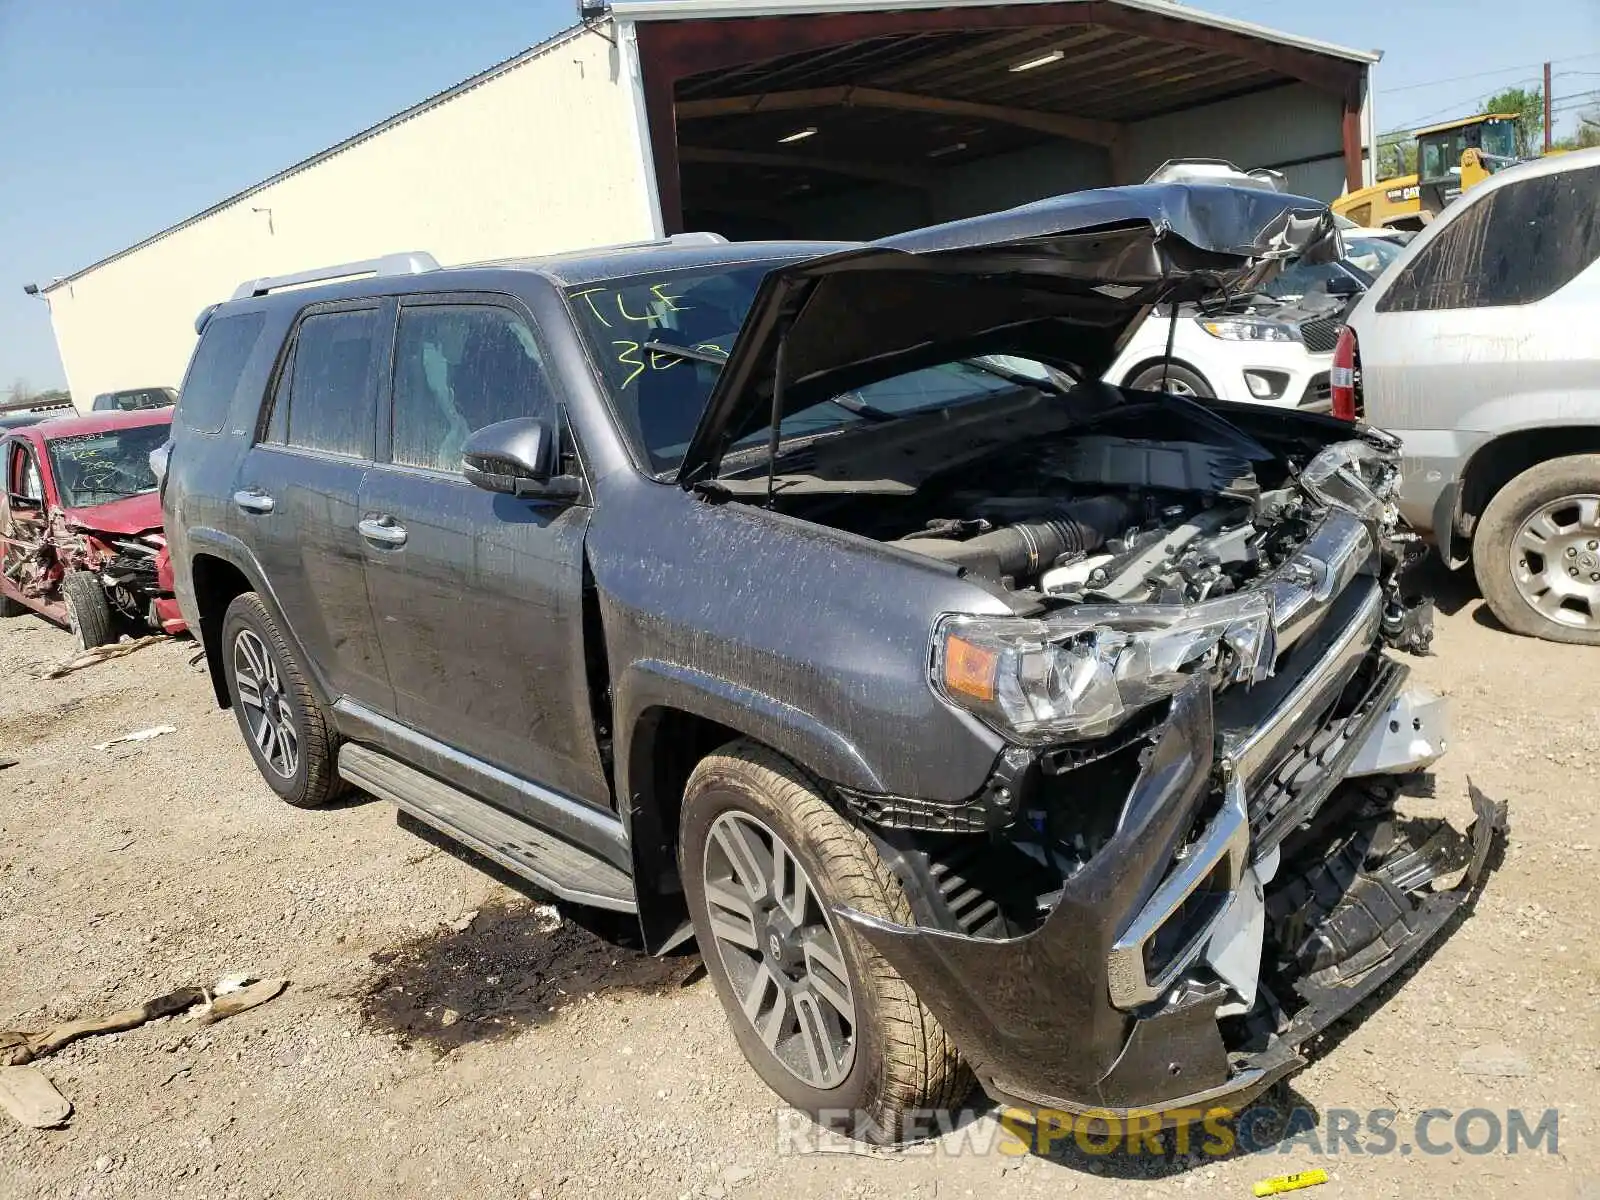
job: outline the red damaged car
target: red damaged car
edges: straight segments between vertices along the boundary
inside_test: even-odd
[[[0,441],[5,488],[0,510],[0,616],[15,616],[31,610],[72,629],[84,649],[115,641],[122,631],[180,633],[186,629],[175,600],[156,477],[149,455],[168,440],[171,408],[54,419],[8,432]]]

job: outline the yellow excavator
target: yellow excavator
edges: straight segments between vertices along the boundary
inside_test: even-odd
[[[1332,203],[1332,210],[1362,226],[1418,230],[1432,220],[1451,200],[1499,170],[1523,160],[1518,115],[1503,113],[1484,113],[1415,131],[1416,147],[1417,172],[1393,177],[1341,197]]]

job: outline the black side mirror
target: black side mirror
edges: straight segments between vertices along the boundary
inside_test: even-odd
[[[558,434],[554,425],[539,418],[515,418],[487,426],[471,434],[463,448],[463,472],[468,481],[485,490],[519,497],[555,500],[574,500],[582,493],[581,482],[574,476],[556,474],[559,460]]]
[[[1341,271],[1333,274],[1328,280],[1325,286],[1325,291],[1329,296],[1340,297],[1346,297],[1360,295],[1364,290],[1363,285],[1353,277]]]

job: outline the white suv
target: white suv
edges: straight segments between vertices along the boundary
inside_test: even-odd
[[[1106,375],[1108,381],[1125,387],[1280,406],[1326,408],[1330,402],[1329,371],[1346,301],[1364,290],[1401,252],[1400,243],[1386,238],[1345,235],[1346,256],[1337,263],[1292,265],[1271,281],[1261,294],[1243,299],[1225,312],[1207,314],[1191,306],[1180,307],[1172,337],[1172,360],[1166,361],[1168,336],[1174,320],[1156,313],[1142,325]]]

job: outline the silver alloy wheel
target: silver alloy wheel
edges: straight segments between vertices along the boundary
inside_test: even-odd
[[[716,818],[709,831],[702,868],[705,894],[718,955],[746,1017],[767,1049],[794,1075],[812,1088],[827,1090],[841,1085],[853,1065],[856,1045],[853,993],[829,911],[796,856],[780,837],[758,818],[732,809]]]
[[[1600,629],[1600,495],[1581,494],[1550,501],[1531,514],[1519,528],[1511,546],[1511,572],[1520,596],[1539,614],[1556,623],[1580,629]]]
[[[1160,385],[1162,390],[1168,394],[1185,398],[1199,398],[1196,390],[1185,382],[1169,378],[1164,385]]]
[[[293,779],[299,766],[299,738],[275,659],[257,634],[245,628],[236,635],[233,652],[234,672],[240,700],[251,736],[261,756],[276,774],[285,779]]]

